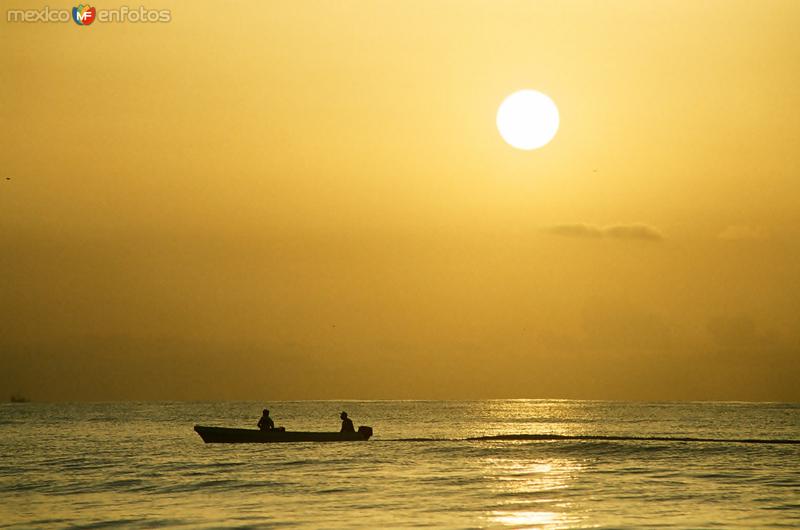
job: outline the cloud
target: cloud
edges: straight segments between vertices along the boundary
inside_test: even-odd
[[[585,224],[566,224],[562,225],[556,225],[548,228],[548,232],[557,235],[576,237],[587,237],[596,238],[603,237],[603,230],[597,227]]]
[[[633,240],[653,241],[654,242],[664,240],[664,235],[657,228],[641,223],[623,224],[611,225],[602,227],[594,225],[582,223],[566,224],[552,226],[546,229],[551,234],[571,237],[588,238],[607,238]]]
[[[727,227],[717,236],[719,239],[732,241],[739,240],[749,240],[762,239],[766,237],[764,233],[760,230],[749,226],[741,225],[732,225]]]

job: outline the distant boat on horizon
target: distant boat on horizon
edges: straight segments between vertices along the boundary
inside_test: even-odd
[[[26,403],[30,401],[29,399],[24,396],[20,394],[12,394],[10,397],[10,402],[13,403]]]

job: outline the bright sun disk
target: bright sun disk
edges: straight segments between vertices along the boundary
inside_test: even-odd
[[[559,125],[559,112],[554,102],[546,95],[540,92],[532,90],[522,90],[507,96],[498,109],[496,120],[498,129],[503,139],[510,145],[518,149],[529,150],[539,148],[550,142],[557,132]]]

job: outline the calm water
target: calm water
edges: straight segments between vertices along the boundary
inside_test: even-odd
[[[396,401],[358,402],[10,404],[0,405],[0,528],[63,527],[229,527],[388,528],[411,527],[474,528],[776,528],[800,527],[800,445],[696,441],[571,439],[465,440],[470,437],[517,434],[576,436],[742,438],[800,440],[800,404],[690,403],[641,403],[503,400],[499,401]],[[339,430],[338,411],[347,409],[356,424],[372,425],[376,435],[367,443],[230,445],[203,444],[192,425],[254,426],[264,405],[269,407],[277,424],[292,430]]]

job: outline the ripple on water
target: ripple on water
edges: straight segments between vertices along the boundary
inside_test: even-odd
[[[364,444],[288,444],[280,446],[204,446],[191,428],[201,418],[232,426],[252,423],[250,416],[263,408],[261,403],[76,404],[66,407],[33,405],[0,425],[0,507],[12,512],[0,525],[28,528],[46,526],[98,528],[221,527],[391,528],[412,526],[521,528],[606,527],[622,528],[665,527],[780,528],[798,526],[800,479],[800,446],[642,439],[636,437],[674,433],[676,437],[755,438],[772,433],[776,439],[800,438],[800,408],[752,404],[626,404],[604,402],[496,401],[488,402],[349,402],[346,409],[376,429],[376,438]],[[330,421],[331,402],[272,402],[269,408],[281,411],[281,423],[324,431]],[[595,433],[600,429],[629,439],[568,439],[547,433]],[[501,439],[465,440],[485,432],[511,435]]]

